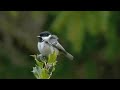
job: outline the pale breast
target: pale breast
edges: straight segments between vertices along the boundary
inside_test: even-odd
[[[38,42],[38,49],[41,54],[47,56],[53,52],[53,47],[52,47],[48,44],[44,43],[46,42],[40,42],[42,43]]]

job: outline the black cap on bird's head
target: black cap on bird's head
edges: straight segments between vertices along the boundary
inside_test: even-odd
[[[44,31],[40,33],[39,36],[37,36],[39,39],[39,41],[42,41],[42,37],[49,37],[47,36],[51,35],[51,33],[47,31]]]
[[[45,32],[41,32],[39,36],[42,37],[46,37],[50,35],[51,35],[51,33],[47,31],[43,31]]]
[[[36,37],[45,37],[51,35],[51,33],[47,31],[44,31],[40,33],[39,36]]]

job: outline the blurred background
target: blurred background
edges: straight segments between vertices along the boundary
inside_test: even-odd
[[[56,69],[51,78],[52,79],[116,79],[120,78],[120,29],[120,12],[116,11],[0,11],[0,79],[35,79],[34,74],[33,76],[32,70],[35,65],[35,61],[34,60],[30,55],[35,54],[39,54],[37,47],[37,42],[38,40],[36,36],[39,35],[40,32],[45,31],[49,31],[54,34],[55,34],[59,37],[59,41],[67,51],[73,55],[75,57],[74,61],[70,61],[65,57],[61,55],[58,59],[58,63],[57,64]]]

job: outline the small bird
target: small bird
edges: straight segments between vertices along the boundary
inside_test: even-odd
[[[58,55],[61,53],[65,55],[68,59],[73,60],[74,57],[64,49],[58,41],[58,37],[56,35],[52,35],[51,33],[47,31],[43,31],[43,33],[42,31],[38,37],[37,35],[38,39],[38,49],[41,54],[39,55],[42,56],[46,57],[47,56],[48,58],[48,55],[53,53],[55,51],[57,54]]]

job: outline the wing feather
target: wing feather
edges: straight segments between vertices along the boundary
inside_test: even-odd
[[[52,35],[50,39],[49,38],[49,43],[54,47],[58,49],[60,51],[64,53],[66,53],[66,51],[58,41],[58,37],[56,35]]]

